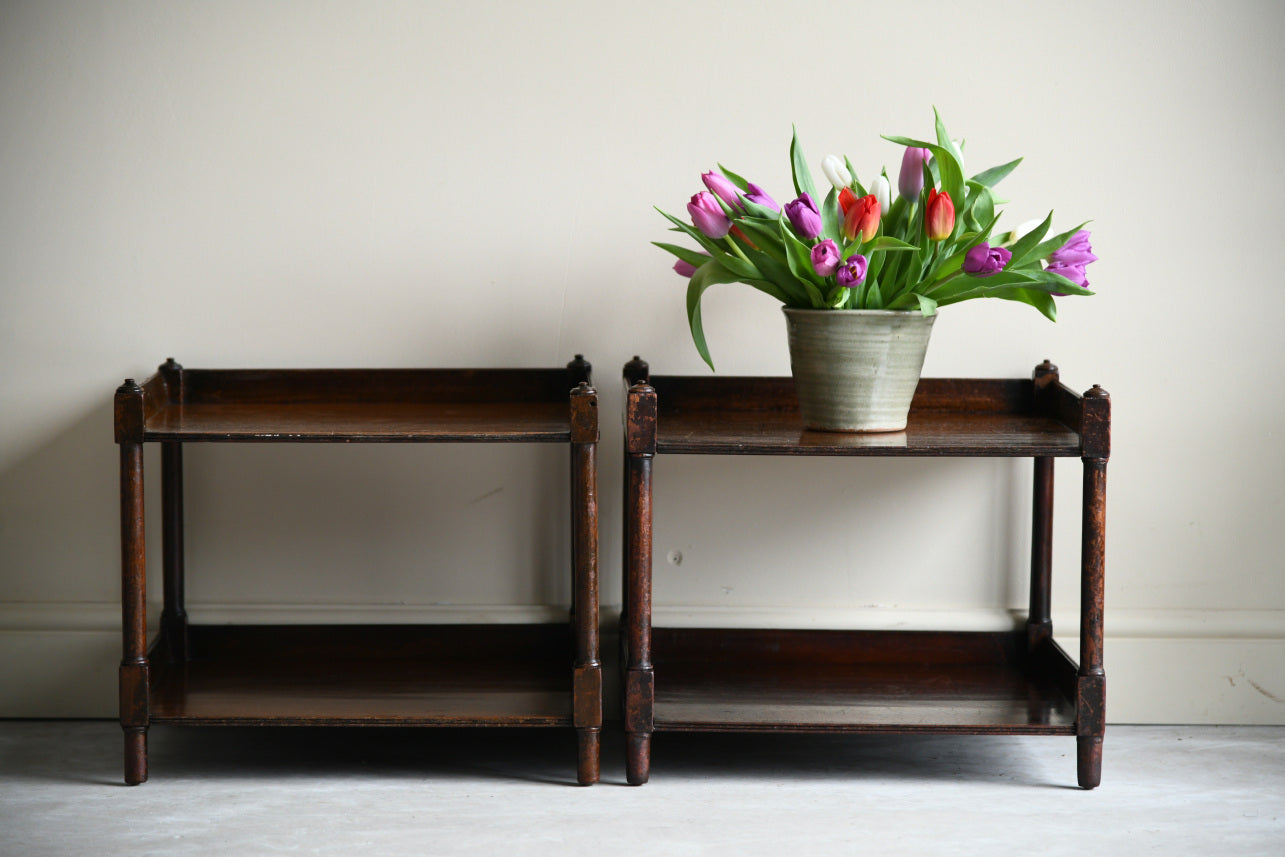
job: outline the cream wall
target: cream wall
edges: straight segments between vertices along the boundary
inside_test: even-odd
[[[811,158],[841,150],[865,173],[900,156],[879,134],[929,135],[934,103],[966,145],[971,172],[1022,154],[1027,161],[1004,185],[1012,224],[1056,210],[1062,226],[1093,218],[1095,298],[1064,301],[1056,326],[1024,307],[988,301],[948,308],[935,328],[926,375],[1023,376],[1048,356],[1077,390],[1099,382],[1114,395],[1114,454],[1110,468],[1107,621],[1111,720],[1285,723],[1285,613],[1282,400],[1272,389],[1284,297],[1272,271],[1282,218],[1280,4],[1078,3],[612,3],[551,0],[540,3],[6,3],[0,7],[0,622],[0,714],[112,715],[119,642],[116,454],[111,437],[111,393],[124,376],[143,378],[169,355],[192,367],[560,365],[581,351],[593,362],[604,409],[601,473],[604,617],[619,606],[619,366],[639,352],[661,373],[705,373],[685,330],[682,283],[650,241],[667,237],[653,204],[680,213],[701,172],[720,160],[787,199],[789,125],[796,122]],[[194,447],[188,451],[189,608],[205,621],[542,619],[561,614],[569,598],[563,452],[519,447],[235,447]],[[663,459],[656,466],[657,621],[735,624],[997,627],[1025,602],[1028,462]],[[719,287],[706,297],[707,332],[721,373],[788,373],[780,310],[748,287]],[[1059,464],[1055,613],[1062,637],[1075,632],[1079,463]]]

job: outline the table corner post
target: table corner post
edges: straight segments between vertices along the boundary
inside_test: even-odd
[[[1101,781],[1102,745],[1105,728],[1104,607],[1106,500],[1106,469],[1110,451],[1111,400],[1106,391],[1096,385],[1082,397],[1082,457],[1084,470],[1081,561],[1081,601],[1080,664],[1077,679],[1077,763],[1079,784],[1087,790],[1096,787]]]
[[[132,379],[127,379],[116,391],[114,403],[115,439],[120,448],[120,478],[122,617],[122,657],[119,669],[119,716],[124,735],[124,781],[131,786],[147,780],[147,730],[149,718],[149,672],[147,655],[146,586],[144,515],[143,445],[144,435],[144,396],[142,388]]]
[[[597,782],[600,774],[600,741],[602,721],[602,673],[600,655],[599,609],[599,524],[596,451],[600,436],[597,392],[590,384],[587,374],[570,393],[572,470],[571,498],[573,573],[573,617],[576,646],[573,682],[573,721],[579,737],[578,780],[583,786]]]
[[[626,770],[628,783],[635,785],[645,783],[649,777],[651,738],[654,728],[654,682],[651,647],[652,500],[651,468],[656,449],[657,413],[657,392],[648,384],[645,376],[630,377],[626,368],[626,379],[632,382],[626,394],[625,417],[625,457],[624,572],[625,610],[622,633],[627,654],[624,675],[625,694]]]

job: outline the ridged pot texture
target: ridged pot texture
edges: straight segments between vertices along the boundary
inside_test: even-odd
[[[936,316],[925,317],[920,311],[787,309],[783,308],[786,317],[792,368],[804,424],[809,429],[854,432],[900,431],[906,427],[908,411],[916,389]]]

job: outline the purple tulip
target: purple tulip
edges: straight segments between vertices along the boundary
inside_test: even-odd
[[[1098,257],[1094,255],[1089,241],[1090,231],[1080,229],[1062,247],[1050,254],[1046,270],[1065,277],[1083,288],[1087,288],[1089,284],[1086,276],[1085,267],[1092,262],[1097,261]],[[1052,293],[1061,297],[1063,293]]]
[[[1087,288],[1089,283],[1086,277],[1085,269],[1084,265],[1071,264],[1059,262],[1053,262],[1048,265],[1045,270],[1052,273],[1058,274],[1070,280],[1077,285],[1083,288]],[[1061,297],[1064,293],[1052,293]]]
[[[759,205],[769,208],[774,211],[780,211],[779,205],[759,186],[753,183],[747,183],[747,187],[748,191],[746,195],[747,199]]]
[[[826,239],[812,248],[810,256],[813,267],[817,274],[822,277],[828,277],[834,274],[842,262],[840,251],[834,240]]]
[[[698,266],[684,260],[680,259],[675,262],[673,268],[675,272],[684,277],[690,278],[698,268]],[[710,255],[702,252],[701,255],[708,257]]]
[[[818,206],[809,193],[803,192],[801,196],[785,205],[785,212],[796,233],[803,239],[811,239],[816,237],[822,232],[822,222]]]
[[[702,179],[707,188],[716,195],[730,208],[737,211],[743,211],[744,208],[739,199],[736,187],[723,176],[711,171],[702,174]]]
[[[983,242],[970,249],[965,256],[962,266],[963,271],[967,274],[979,277],[989,277],[1002,270],[1012,257],[1011,251],[1002,247],[992,247]]]
[[[860,254],[854,254],[847,259],[843,261],[837,272],[837,282],[839,286],[846,288],[854,288],[861,285],[866,276],[868,264],[866,257]]]
[[[731,228],[731,222],[711,193],[707,192],[701,192],[692,196],[687,206],[688,213],[692,219],[693,225],[709,238],[716,240],[726,237]]]
[[[925,148],[907,147],[904,153],[899,179],[899,194],[916,202],[923,188],[923,167],[930,157],[930,151]]]
[[[1052,253],[1048,258],[1050,263],[1082,267],[1097,260],[1097,256],[1093,254],[1089,239],[1091,235],[1089,231],[1081,229],[1074,234],[1062,247]]]

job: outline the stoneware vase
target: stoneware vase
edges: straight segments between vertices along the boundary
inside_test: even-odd
[[[784,309],[788,332],[791,363],[804,426],[815,430],[853,432],[891,432],[905,429],[908,411],[920,376],[935,316],[925,317],[920,311]]]

